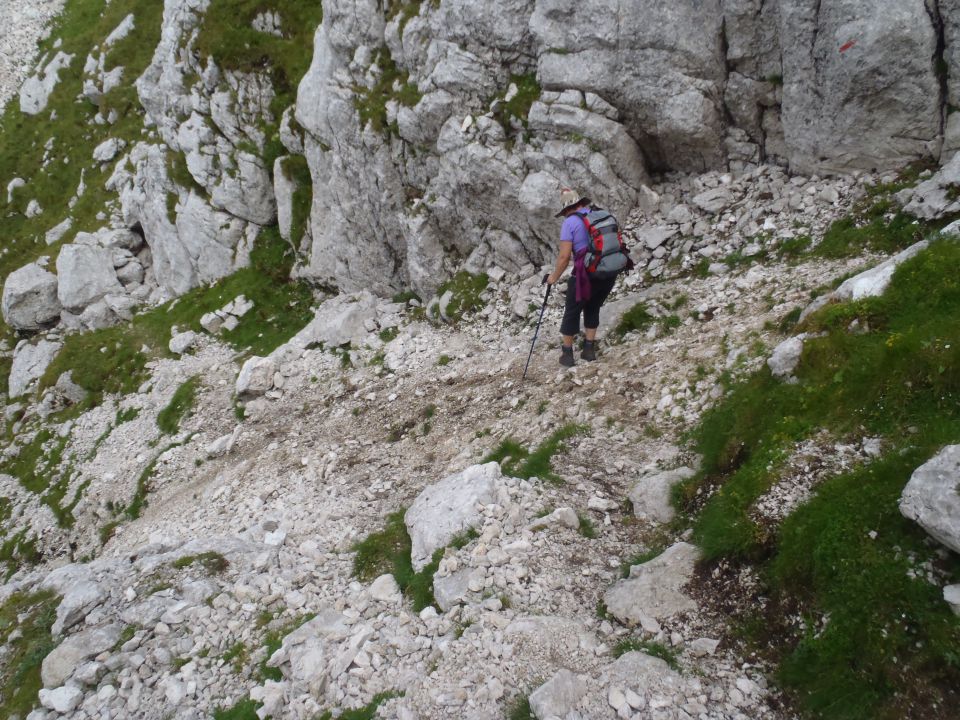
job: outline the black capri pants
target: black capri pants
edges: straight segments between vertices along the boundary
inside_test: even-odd
[[[576,301],[575,277],[571,276],[567,284],[565,309],[560,329],[561,334],[567,336],[574,336],[578,334],[580,329],[580,316],[583,315],[583,324],[586,329],[596,329],[599,325],[599,311],[615,284],[616,276],[608,278],[590,278],[591,288],[590,299],[580,302]]]

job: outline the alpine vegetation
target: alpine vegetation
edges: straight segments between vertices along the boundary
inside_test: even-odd
[[[853,720],[953,718],[960,699],[960,286],[960,157],[956,131],[959,11],[951,3],[892,0],[819,4],[799,0],[647,3],[480,2],[476,0],[21,0],[0,6],[0,393],[0,707],[4,718],[440,719],[444,718]]]

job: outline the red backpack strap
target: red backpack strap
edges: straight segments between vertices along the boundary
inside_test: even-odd
[[[594,272],[602,259],[603,247],[603,237],[599,230],[591,224],[586,215],[579,215],[591,239],[591,243],[593,247],[593,256],[592,261],[587,268],[587,272]]]

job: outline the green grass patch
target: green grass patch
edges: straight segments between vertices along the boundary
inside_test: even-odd
[[[612,651],[613,656],[617,658],[630,652],[641,652],[665,661],[674,671],[680,672],[681,668],[679,664],[676,652],[671,648],[661,643],[654,641],[645,641],[634,638],[627,638],[618,642],[614,647]]]
[[[146,364],[150,359],[170,356],[168,345],[173,325],[203,333],[199,320],[204,314],[219,309],[243,293],[254,305],[234,330],[224,332],[221,337],[235,349],[265,356],[300,330],[311,318],[312,291],[306,282],[290,280],[289,275],[294,259],[293,252],[273,227],[262,231],[251,254],[251,265],[209,286],[197,288],[178,299],[136,316],[131,323],[90,332],[67,335],[63,347],[40,380],[40,388],[52,387],[63,372],[73,370],[73,381],[88,392],[87,399],[70,410],[73,414],[100,405],[107,394],[130,394],[149,378]]]
[[[506,716],[507,720],[537,720],[537,716],[533,712],[530,706],[529,696],[522,695],[517,697],[511,702],[507,708]]]
[[[290,242],[295,252],[298,250],[309,226],[309,222],[313,196],[312,179],[306,160],[303,156],[295,155],[284,158],[280,170],[293,182],[295,187],[292,198],[291,237]]]
[[[391,573],[404,594],[411,600],[414,608],[418,612],[429,605],[437,604],[433,595],[433,577],[443,556],[445,548],[438,549],[424,568],[417,572],[413,569],[411,557],[411,541],[404,522],[404,510],[400,510],[387,516],[384,529],[371,534],[353,546],[355,554],[353,569],[354,575],[367,582],[385,573]],[[462,548],[479,535],[471,529],[453,539],[447,547]]]
[[[936,585],[931,585],[917,568],[938,566],[948,582],[960,580],[960,563],[954,555],[943,561],[922,530],[899,515],[898,498],[912,471],[946,444],[960,442],[960,310],[960,244],[943,239],[899,266],[884,297],[825,308],[808,321],[826,335],[806,341],[794,386],[775,381],[766,369],[734,386],[728,396],[706,415],[695,435],[696,450],[703,455],[703,473],[678,487],[675,496],[681,511],[695,511],[694,538],[708,560],[724,557],[755,563],[789,613],[806,617],[808,630],[799,634],[771,622],[772,644],[782,648],[780,679],[803,712],[812,717],[859,719],[935,716],[960,682],[960,620],[949,612]],[[753,523],[749,508],[779,478],[779,469],[795,444],[823,429],[835,437],[880,436],[892,447],[886,458],[821,484],[812,500],[787,518],[777,532]],[[870,332],[851,334],[845,330],[851,318],[869,319]],[[698,489],[718,488],[701,508]]]
[[[581,536],[588,539],[595,539],[597,536],[596,529],[591,519],[585,513],[578,513],[578,518],[580,523],[578,531]]]
[[[50,630],[56,618],[56,611],[60,598],[50,591],[33,594],[19,592],[12,594],[0,607],[0,644],[5,648],[0,660],[0,716],[7,718],[25,717],[38,705],[37,695],[42,686],[40,674],[42,660],[58,645],[52,638]]]
[[[481,310],[486,304],[481,295],[488,286],[489,278],[486,273],[474,274],[464,271],[460,271],[452,278],[442,284],[437,291],[437,297],[441,297],[450,290],[452,296],[446,308],[446,317],[453,322],[458,322],[464,315]]]
[[[265,72],[269,77],[276,96],[270,110],[277,121],[285,108],[294,103],[298,85],[311,63],[314,34],[323,17],[322,3],[318,2],[267,2],[263,0],[212,0],[200,25],[194,48],[201,56],[213,58],[221,68],[250,72]],[[268,10],[279,16],[282,37],[255,30],[252,24],[257,15]]]
[[[212,551],[201,553],[202,554],[185,556],[179,558],[172,563],[173,567],[177,569],[182,569],[198,563],[210,574],[222,574],[229,566],[229,562],[222,554]]]
[[[378,70],[373,87],[354,86],[354,105],[358,113],[361,127],[365,127],[369,124],[376,132],[397,134],[397,128],[388,123],[386,105],[392,99],[407,107],[414,107],[422,97],[415,83],[409,82],[409,73],[396,65],[388,47],[383,46],[376,51],[373,64]]]
[[[19,453],[0,464],[0,471],[15,477],[25,489],[40,496],[41,501],[51,509],[60,527],[69,528],[73,526],[74,520],[72,512],[89,482],[77,489],[71,502],[64,506],[64,501],[74,474],[74,462],[65,460],[65,452],[69,439],[69,435],[61,436],[48,428],[41,428],[30,442],[21,447]]]
[[[517,119],[525,129],[528,125],[529,111],[533,103],[540,98],[542,89],[537,81],[535,72],[521,75],[512,75],[510,81],[515,84],[518,90],[515,96],[508,101],[504,100],[500,103],[494,113],[494,117],[504,128],[509,133],[512,129],[511,121]],[[500,98],[505,98],[505,92]]]
[[[340,710],[335,716],[332,710],[328,710],[319,716],[318,720],[331,720],[335,717],[341,720],[372,720],[376,717],[379,706],[383,703],[391,699],[403,696],[403,692],[395,691],[390,691],[376,694],[369,703],[359,708]]]
[[[504,473],[513,477],[528,479],[535,477],[557,483],[561,482],[561,478],[553,471],[552,458],[559,452],[563,451],[565,441],[588,431],[586,426],[574,424],[567,424],[553,433],[532,452],[516,441],[508,438],[501,442],[498,447],[485,457],[482,462],[499,461]]]
[[[20,568],[25,565],[32,565],[38,563],[42,557],[36,546],[36,537],[28,535],[28,529],[22,529],[21,531],[9,536],[5,533],[1,535],[2,539],[0,546],[0,564],[4,569],[3,577],[5,582]],[[8,499],[2,497],[0,505],[8,513],[10,504]]]
[[[829,227],[823,238],[810,252],[814,256],[828,258],[856,257],[866,250],[884,253],[895,253],[919,241],[946,223],[925,223],[901,212],[895,212],[896,206],[892,200],[884,199],[877,201],[860,215],[849,216],[836,221]],[[889,222],[886,216],[890,213],[895,213]]]
[[[133,142],[141,137],[143,111],[136,99],[134,81],[148,65],[160,37],[163,4],[150,0],[130,0],[108,4],[103,0],[68,0],[58,19],[54,21],[50,37],[41,44],[42,52],[53,52],[53,42],[61,39],[61,51],[75,55],[67,68],[63,69],[45,110],[33,116],[22,113],[16,96],[8,103],[0,116],[0,179],[24,178],[28,185],[18,190],[9,204],[5,192],[0,197],[0,237],[4,237],[4,253],[0,260],[0,277],[45,254],[54,258],[60,244],[71,241],[78,231],[92,231],[104,224],[96,217],[110,197],[103,187],[113,168],[101,168],[92,159],[92,150],[110,136]],[[98,107],[81,97],[84,60],[106,38],[129,12],[135,15],[135,29],[107,53],[105,67],[108,71],[121,64],[125,67],[122,85],[99,101],[103,116],[115,109],[118,119],[113,125],[94,122]],[[74,220],[73,226],[58,244],[48,248],[42,234],[70,215]],[[29,219],[23,213],[29,200],[36,199],[45,212]],[[79,184],[83,172],[87,190],[72,209],[67,206]],[[44,146],[52,139],[49,150]]]
[[[229,647],[222,657],[223,662],[230,664],[235,674],[240,674],[249,661],[250,655],[249,650],[244,642],[239,641]]]
[[[256,712],[262,704],[249,699],[242,699],[229,708],[218,707],[214,711],[213,716],[214,720],[260,720]]]
[[[195,376],[186,381],[178,387],[168,404],[159,412],[157,419],[157,425],[164,434],[173,435],[178,432],[180,423],[185,416],[189,414],[195,402],[197,388],[199,384],[199,377]]]

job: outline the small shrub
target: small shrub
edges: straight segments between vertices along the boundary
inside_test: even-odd
[[[437,365],[442,367],[450,364],[451,358],[447,355],[443,354],[439,356],[437,361]]]
[[[487,274],[483,273],[475,275],[465,271],[460,271],[452,279],[442,284],[437,291],[437,296],[442,297],[448,290],[453,294],[446,308],[446,316],[453,322],[457,322],[466,314],[478,311],[484,307],[485,302],[481,297],[489,282]]]
[[[530,706],[529,697],[525,695],[516,698],[511,702],[507,710],[507,720],[537,720]]]
[[[225,557],[217,552],[210,551],[196,555],[184,556],[175,560],[172,564],[174,568],[181,569],[188,567],[196,563],[202,565],[207,572],[211,574],[219,574],[224,572],[228,568],[229,563]]]
[[[597,535],[595,527],[591,519],[586,515],[582,513],[578,513],[578,517],[580,522],[579,531],[580,535],[588,539],[595,539]]]
[[[625,313],[614,330],[614,334],[622,337],[630,332],[645,330],[655,319],[649,312],[645,304],[641,302],[637,304]]]
[[[562,482],[560,477],[553,472],[551,461],[554,455],[562,450],[564,441],[589,430],[585,425],[567,424],[556,431],[531,452],[512,439],[506,439],[493,451],[484,458],[482,462],[496,461],[500,463],[504,473],[513,477],[528,479],[538,477],[556,483]]]
[[[627,653],[638,651],[665,661],[673,670],[679,672],[681,668],[678,661],[676,652],[663,644],[655,641],[644,641],[634,638],[628,638],[618,642],[612,652],[614,656],[618,658]]]
[[[262,704],[249,699],[242,699],[229,708],[225,708],[219,707],[214,710],[213,716],[214,720],[260,720],[256,711]]]
[[[180,423],[183,418],[191,409],[195,401],[197,388],[199,384],[199,377],[193,377],[180,385],[165,408],[159,414],[157,418],[157,424],[161,431],[172,436],[178,432]]]

